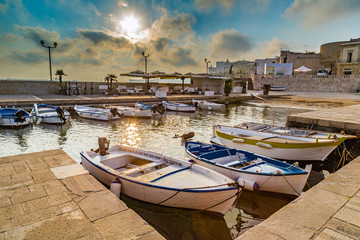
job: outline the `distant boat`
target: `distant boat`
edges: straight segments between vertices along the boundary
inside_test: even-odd
[[[64,124],[70,121],[71,116],[69,112],[61,107],[62,106],[55,107],[51,105],[47,105],[42,103],[38,105],[34,103],[34,107],[31,112],[32,112],[33,116],[35,116],[37,124],[41,123],[56,124]]]
[[[120,119],[120,115],[121,116],[116,109],[112,108],[105,109],[103,108],[96,108],[92,107],[75,105],[74,109],[80,117],[97,120],[107,121],[112,120],[116,120]]]
[[[134,117],[138,118],[147,117],[151,117],[152,115],[152,110],[143,110],[131,107],[123,106],[109,106],[108,108],[112,109],[116,109],[118,113],[122,116],[127,117]]]
[[[151,110],[152,106],[152,105],[140,102],[138,102],[135,104],[135,108],[143,110]]]
[[[168,101],[162,101],[162,104],[165,106],[166,110],[176,111],[183,112],[195,112],[195,106],[186,104],[170,102]]]
[[[32,117],[29,113],[22,109],[12,108],[0,108],[0,126],[7,127],[17,127],[29,125],[32,121]]]
[[[266,127],[248,127],[245,125],[239,125],[234,127],[219,125],[213,127],[214,134],[211,141],[216,142],[227,147],[239,149],[274,158],[283,160],[302,161],[324,161],[329,154],[337,147],[348,138],[353,138],[356,136],[348,135],[334,134],[326,135],[329,137],[315,137],[311,134],[305,135],[301,135],[281,134],[281,132],[265,132]]]
[[[284,91],[285,89],[285,87],[281,86],[273,86],[269,89],[272,91]]]
[[[305,185],[311,170],[312,165],[307,165],[305,170],[290,164],[242,150],[233,149],[217,145],[189,141],[185,143],[185,150],[187,155],[198,164],[225,175],[240,182],[243,181],[245,185],[244,189],[253,191],[255,190],[279,193],[290,195],[300,195]]]
[[[241,188],[231,179],[216,172],[192,163],[182,160],[169,157],[153,152],[125,146],[123,145],[116,145],[107,150],[105,155],[105,144],[100,147],[99,153],[91,151],[81,152],[81,163],[91,174],[104,184],[108,186],[116,179],[121,185],[121,194],[143,201],[166,206],[190,209],[209,211],[225,214],[234,203]]]
[[[201,110],[209,110],[220,111],[224,111],[225,109],[225,105],[223,104],[214,103],[212,102],[208,102],[204,100],[194,100],[194,99],[192,100],[194,105],[195,106]]]

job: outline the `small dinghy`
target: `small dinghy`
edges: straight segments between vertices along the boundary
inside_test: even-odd
[[[80,117],[97,120],[107,121],[112,120],[116,120],[120,119],[121,115],[115,108],[106,108],[108,109],[100,108],[96,108],[92,107],[75,105],[74,109]]]
[[[305,170],[290,164],[286,163],[270,158],[254,154],[250,152],[228,148],[222,146],[197,142],[189,141],[185,143],[185,150],[188,157],[189,157],[198,164],[225,175],[240,182],[243,181],[245,184],[244,189],[251,190],[251,191],[255,190],[285,194],[290,195],[300,195],[306,183],[313,165],[307,165]]]
[[[116,145],[109,148],[109,142],[104,138],[99,138],[99,149],[95,151],[80,152],[82,165],[95,177],[104,184],[108,186],[118,186],[120,183],[120,190],[121,194],[143,201],[172,207],[210,211],[218,213],[225,214],[234,203],[242,188],[238,183],[223,175],[198,165],[182,160],[169,157],[153,152],[130,147],[122,145]]]
[[[208,110],[219,111],[223,111],[225,110],[225,106],[224,104],[220,104],[211,102],[208,102],[204,100],[196,100],[192,99],[194,106],[200,109],[201,110]]]
[[[165,106],[166,110],[176,111],[183,112],[195,112],[195,106],[186,104],[172,102],[166,101],[162,101],[162,104]]]
[[[0,108],[0,126],[7,127],[17,127],[29,125],[32,121],[32,116],[27,112],[22,109],[12,108]]]
[[[143,110],[131,107],[123,106],[110,106],[106,108],[115,109],[116,109],[118,113],[122,116],[127,117],[144,118],[149,117],[149,119],[152,115],[152,110]]]
[[[140,102],[138,102],[135,104],[135,108],[143,110],[150,110],[152,109],[152,105]]]
[[[32,113],[35,118],[36,118],[36,122],[37,124],[41,123],[56,124],[64,124],[70,121],[71,116],[69,112],[61,107],[62,106],[55,107],[51,105],[48,105],[40,103],[39,105],[35,104],[34,103],[34,108],[32,109]]]

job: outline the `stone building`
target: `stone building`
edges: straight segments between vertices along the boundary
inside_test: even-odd
[[[252,73],[253,75],[254,69],[254,62],[243,60],[239,61],[231,62],[229,60],[225,61],[222,61],[216,62],[216,67],[209,67],[209,74],[212,74],[222,76],[228,76],[231,68],[231,73],[237,77],[245,78],[243,77],[250,77]]]
[[[328,69],[330,70],[330,74],[334,74],[333,75],[337,74],[337,63],[339,59],[340,53],[340,48],[341,44],[345,43],[347,41],[341,41],[337,42],[332,42],[324,44],[321,45],[320,50],[320,64],[322,68]]]
[[[340,47],[340,51],[339,58],[337,66],[337,74],[340,75],[347,75],[360,74],[360,38],[356,39],[350,39],[350,41],[341,44]]]
[[[310,75],[311,74],[315,74],[316,75],[318,69],[321,68],[320,59],[320,55],[319,53],[309,52],[302,53],[298,52],[292,52],[287,50],[284,50],[280,51],[280,63],[293,63],[293,73],[295,68],[296,69],[302,66],[304,66],[311,69]]]

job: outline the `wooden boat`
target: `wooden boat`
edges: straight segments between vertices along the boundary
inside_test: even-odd
[[[269,89],[272,91],[285,91],[285,87],[283,86],[273,86]]]
[[[141,110],[136,108],[123,106],[111,106],[107,108],[114,109],[116,109],[118,113],[122,116],[127,117],[138,117],[136,118],[143,117],[151,117],[152,115],[152,110]]]
[[[120,119],[120,115],[121,116],[116,109],[112,109],[108,108],[108,109],[101,108],[97,108],[85,106],[81,106],[75,105],[74,109],[80,117],[97,120],[107,121],[112,120],[116,120]]]
[[[71,115],[68,111],[59,106],[57,107],[51,106],[53,105],[48,105],[40,103],[39,105],[35,104],[34,103],[34,107],[31,112],[35,118],[37,124],[41,123],[56,124],[65,124],[65,123],[70,121]]]
[[[255,190],[285,194],[298,196],[302,192],[310,173],[312,166],[311,164],[306,166],[305,170],[290,164],[242,150],[233,149],[222,146],[197,142],[189,141],[185,143],[185,149],[187,156],[191,158],[196,163],[225,175],[239,182],[243,181],[245,185],[243,188],[251,191]]]
[[[108,186],[116,179],[121,183],[121,194],[143,201],[166,206],[190,209],[209,211],[225,214],[234,203],[242,188],[231,179],[216,172],[192,163],[182,160],[169,157],[153,152],[120,145],[116,145],[107,150],[105,155],[100,155],[105,153],[99,138],[100,153],[89,151],[80,153],[82,165],[95,177],[104,184]]]
[[[219,111],[223,111],[225,110],[225,106],[224,104],[220,104],[211,102],[208,102],[204,100],[196,100],[192,99],[194,106],[200,109],[201,110],[210,110]]]
[[[170,102],[168,101],[162,101],[162,104],[165,106],[166,110],[176,111],[185,112],[195,112],[195,106],[186,104]]]
[[[0,126],[7,127],[17,127],[29,125],[32,121],[32,116],[27,112],[22,109],[12,108],[0,108]]]
[[[348,138],[355,136],[338,134],[333,135],[328,138],[317,138],[306,136],[287,135],[283,134],[262,131],[261,129],[249,129],[245,127],[232,127],[219,125],[213,126],[213,137],[211,141],[216,143],[216,142],[227,147],[239,149],[274,158],[283,160],[302,161],[324,161],[329,154],[337,147]]]

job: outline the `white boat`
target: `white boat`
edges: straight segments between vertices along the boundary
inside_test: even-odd
[[[242,150],[238,150],[216,145],[197,142],[189,141],[185,143],[185,150],[187,155],[198,164],[225,175],[237,181],[244,181],[245,185],[244,189],[252,191],[255,190],[285,194],[290,195],[300,195],[306,183],[313,165],[307,165],[305,170],[290,164]]]
[[[281,86],[273,86],[269,89],[272,91],[285,91],[285,87]]]
[[[111,106],[106,108],[112,108],[116,109],[118,113],[122,116],[127,117],[134,117],[138,118],[143,117],[151,117],[152,115],[152,110],[141,110],[136,108],[123,106]]]
[[[165,106],[166,110],[176,111],[185,112],[195,112],[196,109],[195,106],[186,104],[170,102],[168,101],[162,101],[162,104]]]
[[[90,151],[80,153],[82,165],[95,177],[104,184],[108,186],[116,179],[121,183],[121,194],[143,201],[155,204],[173,207],[209,211],[225,214],[234,203],[242,188],[234,181],[227,177],[216,172],[195,164],[182,160],[169,157],[153,152],[125,146],[121,145],[115,145],[108,150],[106,155]]]
[[[41,123],[56,124],[64,124],[70,121],[71,115],[68,111],[59,106],[60,107],[55,107],[51,105],[48,105],[40,103],[39,105],[35,104],[34,103],[34,107],[31,112],[35,118],[37,124]]]
[[[96,108],[92,107],[75,105],[74,109],[80,117],[97,120],[107,121],[112,120],[116,120],[120,119],[120,115],[121,116],[116,109],[112,109],[108,108],[109,109],[100,108]]]
[[[208,102],[204,100],[196,100],[192,99],[194,106],[200,109],[201,110],[210,110],[219,111],[223,111],[225,110],[225,106],[224,104],[220,104],[211,102]]]
[[[315,138],[311,136],[295,136],[262,131],[261,129],[249,129],[245,127],[236,126],[234,127],[219,125],[213,126],[213,137],[211,141],[225,146],[231,148],[239,149],[274,158],[283,160],[300,161],[324,161],[329,154],[343,142],[348,138],[351,138],[355,136],[337,134],[331,135],[327,138]]]
[[[27,112],[22,109],[12,108],[0,108],[0,126],[7,127],[17,127],[29,125],[32,121],[32,116]]]

